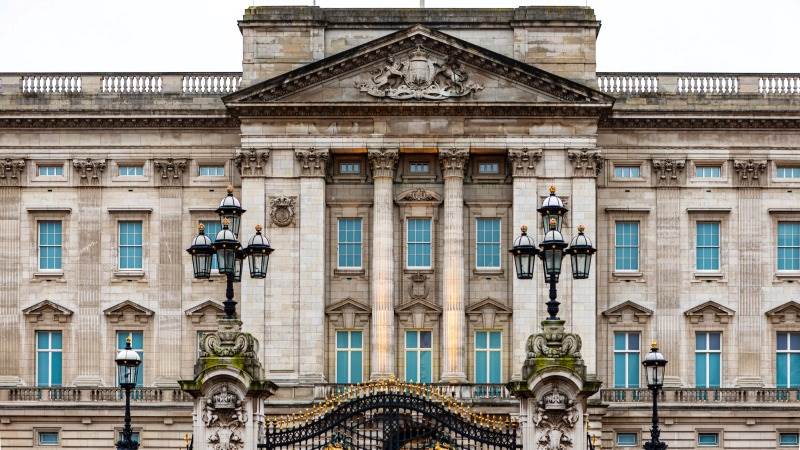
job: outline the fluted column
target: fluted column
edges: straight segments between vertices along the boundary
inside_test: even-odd
[[[372,307],[371,330],[371,379],[387,378],[395,374],[395,328],[393,291],[394,293],[394,243],[393,176],[399,153],[397,149],[383,149],[379,150],[370,150],[368,155],[373,177],[373,218],[371,268],[371,303]]]
[[[449,148],[451,149],[440,149],[439,154],[444,180],[444,218],[443,263],[442,271],[443,293],[442,354],[442,382],[466,382],[464,363],[465,334],[464,269],[463,180],[465,167],[469,157],[468,149]]]
[[[512,171],[513,181],[513,228],[509,237],[509,242],[520,233],[520,228],[523,224],[528,226],[534,236],[539,224],[539,218],[536,210],[538,206],[536,167],[542,156],[542,151],[537,149],[510,149],[508,155]],[[513,266],[509,265],[509,275],[512,279],[512,307],[513,311],[512,334],[512,357],[511,368],[513,381],[522,379],[521,371],[527,355],[526,346],[527,337],[539,330],[538,317],[538,285],[540,277],[536,276],[530,280],[517,280]]]
[[[22,250],[16,237],[20,232],[21,211],[22,179],[26,164],[25,159],[0,159],[0,204],[5,205],[0,210],[0,287],[0,322],[3,326],[0,332],[0,386],[15,386],[20,384],[21,368],[20,345],[21,341],[20,312],[21,282],[22,278],[19,263]]]

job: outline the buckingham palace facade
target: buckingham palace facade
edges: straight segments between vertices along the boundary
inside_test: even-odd
[[[580,7],[521,7],[514,9],[332,9],[305,7],[248,7],[238,25],[244,41],[241,73],[0,73],[0,444],[4,450],[55,447],[112,448],[122,423],[121,393],[116,385],[114,356],[129,335],[144,364],[133,400],[134,427],[143,449],[180,449],[192,426],[192,406],[176,381],[191,378],[199,340],[223,315],[224,276],[194,280],[187,248],[201,222],[210,236],[221,227],[214,211],[229,184],[247,212],[241,217],[244,237],[260,224],[274,247],[266,280],[243,278],[236,292],[244,328],[257,338],[266,377],[280,387],[265,405],[267,414],[282,415],[321,401],[339,385],[389,377],[436,386],[482,412],[515,414],[520,408],[505,384],[520,377],[528,339],[545,317],[546,287],[539,272],[526,284],[516,278],[509,249],[523,224],[539,231],[537,209],[553,185],[567,207],[564,230],[583,224],[598,250],[589,282],[561,281],[559,295],[568,331],[582,335],[586,370],[604,384],[590,403],[587,431],[604,449],[638,447],[649,437],[650,410],[640,361],[654,339],[668,359],[662,416],[662,438],[673,448],[797,448],[800,421],[800,74],[734,73],[596,73],[596,51],[600,23],[591,9]]]

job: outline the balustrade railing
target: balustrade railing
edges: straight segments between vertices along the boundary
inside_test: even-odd
[[[619,97],[631,97],[653,95],[664,95],[679,96],[702,95],[722,97],[730,97],[746,95],[777,96],[785,96],[800,95],[800,74],[787,73],[783,74],[777,73],[670,73],[630,73],[602,72],[597,74],[597,88],[601,91]]]
[[[665,388],[659,392],[659,402],[673,403],[800,403],[800,389],[772,388]],[[652,394],[650,390],[645,388],[621,389],[614,388],[612,389],[601,389],[600,394],[601,400],[606,403],[652,403]]]
[[[60,94],[83,95],[114,94],[137,95],[176,94],[189,95],[221,96],[234,92],[240,88],[242,77],[241,72],[166,73],[137,73],[44,73],[40,74],[0,73],[0,94],[50,95]]]
[[[122,388],[114,387],[98,387],[94,388],[72,387],[18,387],[14,388],[0,389],[0,401],[25,402],[123,402],[126,394]],[[142,403],[178,402],[191,402],[191,396],[177,388],[138,387],[131,390],[131,401]]]

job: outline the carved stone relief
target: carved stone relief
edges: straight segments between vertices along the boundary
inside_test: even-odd
[[[429,295],[429,290],[426,284],[426,281],[428,277],[424,274],[417,272],[410,277],[411,283],[409,289],[409,295],[411,299],[420,300],[427,299]]]
[[[371,166],[372,174],[373,178],[382,177],[393,177],[393,173],[399,157],[399,153],[398,149],[377,149],[368,151],[368,159]]]
[[[579,419],[579,413],[575,400],[571,399],[554,385],[551,390],[544,394],[535,404],[533,422],[536,428],[536,440],[537,450],[567,450],[574,447],[573,430]]]
[[[425,189],[420,187],[402,194],[397,201],[412,202],[417,202],[438,201],[440,200],[434,193]]]
[[[208,429],[208,443],[213,450],[232,450],[243,449],[244,443],[240,430],[247,420],[247,416],[244,410],[243,402],[236,393],[230,391],[227,385],[223,384],[216,392],[207,397],[203,413],[203,421]]]
[[[740,160],[734,161],[733,167],[740,185],[761,185],[764,177],[763,176],[766,171],[767,161],[757,161],[750,159],[752,160]]]
[[[243,149],[234,157],[234,163],[239,170],[241,175],[246,176],[255,176],[264,175],[264,168],[269,157],[270,153],[270,149]]]
[[[469,150],[461,148],[445,148],[439,150],[439,155],[442,171],[444,177],[463,177],[466,166],[469,160]]]
[[[80,182],[84,184],[95,182],[99,182],[100,177],[106,168],[106,160],[94,160],[90,158],[78,159],[73,160],[73,167],[78,171]]]
[[[297,150],[295,154],[297,160],[300,162],[301,176],[308,177],[325,177],[326,164],[329,158],[329,152],[326,150],[316,149],[310,148],[312,149],[301,150]]]
[[[578,334],[566,333],[563,326],[563,321],[546,321],[543,325],[543,332],[529,336],[527,343],[528,359],[539,357],[558,358],[571,357],[581,360],[581,356],[580,352],[582,345],[581,337]]]
[[[295,205],[296,201],[295,197],[281,196],[270,198],[270,217],[272,224],[273,224],[279,227],[287,227],[293,223],[295,216]]]
[[[657,185],[667,185],[678,184],[680,178],[685,168],[685,160],[661,159],[656,160],[652,160],[652,165],[655,177],[655,181]]]
[[[510,149],[508,152],[508,158],[511,163],[512,173],[512,177],[535,177],[536,167],[542,156],[542,150],[536,149]]]
[[[600,151],[594,150],[570,150],[567,154],[569,160],[573,167],[573,172],[574,176],[587,177],[596,177],[600,172],[603,166],[603,160]]]
[[[389,56],[381,68],[371,71],[367,80],[359,80],[355,82],[355,87],[369,95],[381,98],[385,97],[398,100],[418,99],[433,100],[440,100],[465,96],[482,90],[483,86],[469,80],[469,75],[464,65],[453,56],[443,61],[434,57],[418,46],[406,59],[396,60],[394,56]]]
[[[24,159],[13,159],[7,158],[0,161],[0,185],[19,185],[21,181],[21,176],[24,171],[26,163]]]
[[[159,174],[162,185],[180,185],[182,180],[183,174],[186,168],[188,162],[187,159],[179,158],[167,158],[165,159],[158,159],[154,160],[154,168]]]

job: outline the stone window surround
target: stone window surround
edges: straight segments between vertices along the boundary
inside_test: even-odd
[[[371,334],[371,326],[369,317],[365,315],[357,314],[352,328],[346,328],[340,315],[338,317],[328,316],[327,320],[328,336],[327,343],[329,356],[326,360],[327,367],[328,379],[335,382],[336,378],[336,331],[362,331],[362,368],[363,380],[367,380],[371,372],[370,361],[371,350],[370,346]]]
[[[795,333],[800,333],[798,327],[798,323],[785,322],[777,323],[773,323],[769,320],[764,318],[766,325],[766,338],[763,343],[767,350],[762,352],[763,356],[761,362],[763,368],[763,364],[767,364],[767,372],[772,378],[763,380],[765,387],[777,387],[777,374],[776,370],[777,358],[777,334],[782,332]],[[763,370],[759,373],[765,373]]]
[[[70,246],[71,240],[69,239],[71,228],[71,208],[58,208],[54,207],[32,208],[27,208],[28,216],[28,222],[30,231],[29,238],[31,243],[30,248],[31,261],[29,266],[33,280],[56,279],[60,278],[62,283],[67,268],[70,255]],[[61,221],[62,225],[62,268],[59,270],[52,270],[40,271],[39,266],[39,236],[38,223],[41,221]]]
[[[120,438],[124,427],[116,426],[114,428],[114,442],[110,445],[115,447],[117,442]],[[132,433],[139,433],[139,443],[141,444],[143,441],[143,427],[139,426],[132,425]]]
[[[607,165],[607,180],[609,185],[628,186],[649,186],[649,182],[651,174],[651,168],[646,159],[620,159],[618,160],[610,160]],[[628,167],[633,166],[637,166],[640,168],[639,177],[624,178],[616,177],[615,174],[615,169],[617,166]]]
[[[684,338],[688,348],[686,362],[681,379],[689,381],[690,385],[696,387],[695,379],[696,351],[696,332],[720,333],[720,387],[734,386],[735,382],[735,377],[731,378],[727,376],[726,368],[731,367],[735,367],[736,349],[735,337],[729,331],[730,324],[722,324],[716,323],[710,324],[704,323],[694,324],[690,321],[686,321],[685,333]]]
[[[145,209],[136,209],[126,210],[117,209],[108,211],[112,217],[113,227],[113,233],[110,233],[110,237],[111,243],[110,247],[113,267],[112,276],[118,279],[123,279],[138,278],[142,281],[146,281],[149,270],[150,247],[152,243],[150,228],[150,222],[151,210]],[[124,221],[142,221],[142,270],[119,270],[119,223]]]
[[[439,205],[428,202],[421,202],[417,204],[410,203],[400,205],[401,233],[401,242],[402,248],[400,252],[402,268],[404,274],[409,274],[418,272],[423,273],[430,274],[435,272],[437,265],[436,257],[437,255],[437,236],[439,221],[438,215]],[[429,268],[420,269],[412,268],[408,268],[407,263],[408,240],[407,242],[408,219],[417,219],[431,219],[431,264]]]
[[[468,223],[465,223],[466,228],[465,232],[467,236],[465,254],[470,272],[469,281],[495,275],[503,280],[508,262],[507,252],[509,243],[514,239],[511,229],[513,225],[510,219],[512,206],[511,202],[495,202],[491,203],[481,202],[465,202],[465,207],[467,211]],[[500,269],[477,268],[477,222],[478,218],[500,218]],[[485,210],[493,210],[485,214]]]
[[[43,184],[62,185],[69,182],[71,178],[71,168],[68,164],[69,161],[64,159],[38,159],[32,162],[34,164],[27,164],[28,174],[28,178],[31,182],[31,184]],[[63,176],[39,176],[38,171],[39,166],[55,166],[58,165],[62,165],[63,169]]]
[[[190,160],[188,170],[190,174],[190,185],[197,187],[225,187],[230,184],[236,185],[234,178],[234,169],[233,160],[230,158],[223,159],[219,158],[199,157],[199,158]],[[199,175],[199,168],[204,165],[223,165],[225,176],[203,176]]]
[[[650,326],[638,323],[632,324],[625,323],[607,324],[606,327],[607,332],[606,361],[606,377],[600,379],[610,380],[611,385],[613,385],[614,375],[614,341],[616,332],[624,332],[629,333],[634,332],[639,333],[639,358],[640,364],[649,348],[649,343],[653,334],[650,328],[655,326],[654,321],[650,321]],[[639,367],[639,387],[646,386],[644,371]],[[600,366],[598,360],[598,368]]]
[[[800,428],[788,428],[784,426],[779,426],[781,427],[776,428],[775,432],[776,436],[776,443],[775,441],[776,448],[795,448],[792,446],[780,446],[780,438],[781,434],[800,434]]]
[[[429,314],[426,314],[425,323],[423,327],[415,327],[411,320],[398,320],[397,324],[398,336],[396,347],[397,349],[397,374],[399,380],[406,381],[406,331],[427,331],[431,332],[431,382],[436,383],[440,381],[441,371],[440,363],[442,342],[442,336],[439,331],[441,319],[439,315],[435,320],[428,320]]]
[[[331,168],[329,172],[331,175],[331,181],[335,183],[363,183],[367,181],[367,162],[364,154],[341,154],[332,153],[331,155],[332,163],[330,164]],[[360,164],[360,172],[357,174],[342,174],[340,171],[340,163],[356,162]]]
[[[724,448],[724,430],[722,427],[718,428],[707,428],[697,428],[695,431],[695,447],[700,448]],[[718,435],[718,442],[716,446],[702,445],[699,444],[699,435],[707,433],[713,433]]]
[[[642,433],[641,429],[631,428],[623,428],[614,430],[613,448],[636,448],[641,447],[642,443]],[[617,443],[617,435],[622,433],[627,434],[636,434],[636,443],[631,446],[619,446]]]
[[[397,171],[397,175],[394,179],[398,179],[403,183],[433,183],[441,181],[439,174],[441,169],[435,154],[417,153],[401,153],[399,156],[399,165]],[[428,164],[428,173],[412,173],[410,168],[412,163],[423,163]]]
[[[606,208],[606,218],[607,242],[611,243],[608,250],[609,264],[609,281],[611,283],[634,279],[638,282],[646,282],[647,276],[646,274],[652,271],[650,265],[653,263],[649,257],[648,253],[649,249],[648,241],[642,237],[646,237],[650,227],[649,220],[649,209],[638,209],[630,208],[616,209]],[[639,222],[639,267],[638,271],[615,271],[616,263],[616,222]]]
[[[770,233],[769,254],[770,267],[772,283],[791,283],[800,282],[800,271],[778,271],[777,247],[778,239],[778,222],[800,222],[800,209],[796,210],[770,210],[769,213],[771,221],[770,225],[772,232]]]
[[[689,165],[687,175],[687,180],[689,185],[712,185],[715,187],[719,187],[719,185],[730,185],[731,183],[729,171],[730,163],[728,160],[703,159],[693,160],[688,161]],[[696,170],[698,166],[713,166],[720,167],[720,178],[696,177]]]
[[[139,159],[109,160],[108,162],[111,181],[112,184],[140,184],[149,182],[152,178],[152,165],[149,160],[138,158]],[[119,170],[120,166],[135,166],[143,166],[143,176],[119,176]]]
[[[367,278],[369,274],[372,238],[372,202],[327,202],[326,207],[328,219],[327,229],[329,233],[328,241],[330,246],[328,250],[329,264],[333,277],[337,279],[351,277]],[[354,270],[338,268],[338,218],[362,218],[362,242],[361,246],[362,260],[362,268]]]
[[[493,326],[487,328],[483,323],[482,318],[476,315],[470,315],[467,319],[466,323],[467,327],[467,339],[466,346],[467,350],[466,365],[465,369],[468,380],[474,383],[476,379],[475,342],[475,336],[477,331],[497,331],[501,332],[501,381],[504,380],[504,375],[514,373],[511,369],[512,347],[510,314],[497,314]]]
[[[500,183],[508,177],[508,166],[506,163],[507,157],[503,154],[472,154],[470,160],[468,169],[470,176],[469,181],[473,183]],[[481,163],[498,163],[498,173],[494,174],[486,173],[480,173],[479,168]]]
[[[689,220],[689,240],[691,245],[688,257],[693,276],[693,283],[708,281],[714,281],[727,284],[728,263],[730,239],[731,234],[729,217],[731,209],[697,208],[699,209],[687,209]],[[696,263],[697,223],[702,222],[719,222],[719,271],[702,271],[696,269]]]
[[[776,159],[768,161],[768,166],[770,174],[770,181],[780,186],[796,186],[800,185],[800,178],[777,178],[777,170],[779,166],[800,167],[800,161],[788,159]]]

